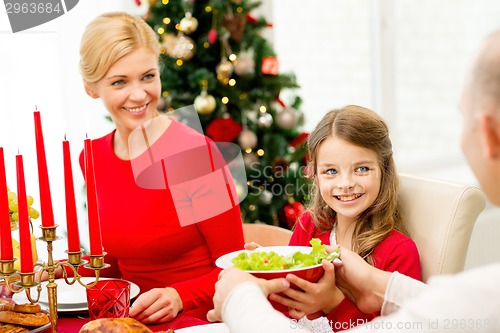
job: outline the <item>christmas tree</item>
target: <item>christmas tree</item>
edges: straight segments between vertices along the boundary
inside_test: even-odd
[[[161,55],[162,100],[158,108],[167,112],[192,104],[198,113],[204,133],[216,142],[235,142],[241,147],[247,175],[248,194],[241,204],[243,220],[249,223],[261,222],[290,228],[304,208],[303,203],[308,199],[309,185],[304,175],[306,160],[304,143],[308,134],[300,132],[304,117],[299,110],[301,99],[289,93],[289,100],[285,101],[279,96],[282,91],[292,92],[298,87],[294,74],[280,74],[277,57],[270,43],[262,36],[263,29],[269,29],[271,25],[263,18],[255,18],[250,12],[261,4],[245,0],[151,0],[147,21],[158,34],[162,46]]]

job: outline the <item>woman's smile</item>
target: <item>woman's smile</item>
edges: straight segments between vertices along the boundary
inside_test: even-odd
[[[136,107],[123,107],[124,109],[130,113],[135,114],[140,114],[147,110],[147,108],[149,105],[149,103]]]

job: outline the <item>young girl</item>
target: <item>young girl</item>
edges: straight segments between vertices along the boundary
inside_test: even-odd
[[[309,168],[313,182],[311,205],[298,221],[289,244],[308,246],[311,238],[319,238],[325,244],[336,245],[353,250],[373,266],[386,271],[396,271],[416,279],[421,279],[421,269],[418,251],[414,242],[405,233],[398,207],[398,176],[393,158],[392,146],[387,126],[381,117],[371,110],[358,106],[351,105],[327,113],[308,137],[308,150],[311,160]],[[305,315],[312,318],[322,315],[326,315],[334,331],[342,330],[372,319],[380,313],[362,313],[331,281],[327,273],[318,283],[310,283],[292,275],[287,278],[290,282],[303,287],[303,292],[290,289],[284,292],[289,298],[274,294],[270,298],[290,307],[290,315],[298,319]]]

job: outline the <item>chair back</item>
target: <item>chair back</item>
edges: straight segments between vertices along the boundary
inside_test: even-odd
[[[276,226],[259,223],[243,223],[243,227],[244,239],[245,243],[255,242],[263,246],[271,246],[288,245],[291,237],[292,232],[290,230]]]
[[[415,242],[418,248],[421,260],[423,281],[426,282],[431,275],[455,273],[463,270],[473,227],[478,216],[485,207],[485,196],[481,190],[475,186],[435,180],[417,177],[410,175],[400,174],[401,183],[399,197],[401,201],[402,215],[405,225],[411,237]]]

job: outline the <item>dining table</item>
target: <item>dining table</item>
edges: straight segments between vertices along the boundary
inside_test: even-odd
[[[189,327],[210,324],[208,321],[193,317],[188,314],[180,313],[176,318],[171,321],[166,323],[152,324],[146,325],[154,332],[161,332],[169,329],[176,330]],[[90,321],[87,313],[74,314],[66,313],[58,314],[57,325],[57,333],[78,333],[82,326]]]

